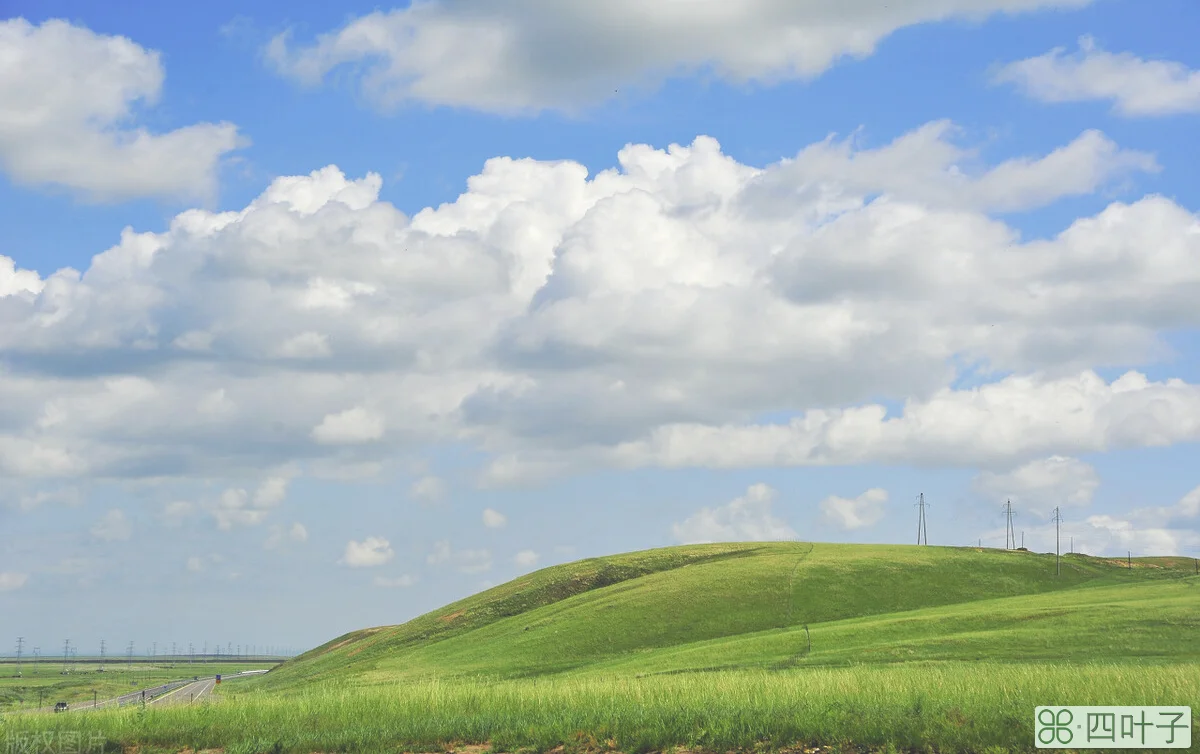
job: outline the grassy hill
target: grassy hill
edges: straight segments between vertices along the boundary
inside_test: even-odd
[[[1063,557],[1061,575],[1056,575],[1054,555],[992,549],[792,543],[749,543],[674,547],[585,560],[544,569],[402,624],[351,632],[282,665],[262,679],[258,687],[282,689],[321,680],[350,679],[363,684],[450,677],[504,679],[556,674],[677,672],[682,670],[968,659],[1200,659],[1200,595],[1190,559],[1136,559],[1131,570],[1125,562],[1077,555]]]
[[[650,754],[679,746],[694,754],[764,754],[775,746],[789,752],[921,752],[1009,754],[1035,751],[1033,710],[1039,705],[1200,705],[1200,579],[1190,558],[1149,558],[1132,562],[1068,555],[1056,575],[1054,555],[970,548],[779,543],[749,543],[667,548],[586,560],[540,570],[407,622],[348,633],[259,677],[223,689],[218,704],[88,713],[75,719],[49,715],[0,718],[0,732],[17,738],[83,730],[146,753],[222,749],[226,754],[340,752],[468,751]]]

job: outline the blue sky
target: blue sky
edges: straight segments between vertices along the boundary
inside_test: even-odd
[[[395,623],[536,568],[579,558],[694,541],[777,539],[908,543],[916,540],[916,495],[926,494],[931,544],[1004,546],[1003,501],[1011,499],[1028,547],[1054,550],[1050,510],[1059,505],[1076,548],[1096,554],[1200,554],[1200,223],[1199,60],[1192,37],[1200,9],[1188,0],[920,0],[897,9],[873,0],[847,7],[815,2],[675,3],[651,15],[638,4],[441,1],[415,5],[233,4],[7,2],[0,30],[0,635],[41,647],[210,643],[308,647],[360,626]]]

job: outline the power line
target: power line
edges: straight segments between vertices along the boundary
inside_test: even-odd
[[[918,533],[917,538],[917,545],[923,544],[928,545],[927,536],[925,510],[927,504],[925,503],[923,493],[919,493],[919,502],[916,505],[919,509]]]

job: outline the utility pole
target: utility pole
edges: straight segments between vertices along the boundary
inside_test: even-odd
[[[16,673],[17,677],[21,677],[21,661],[24,638],[22,637],[18,637],[17,644],[17,662]]]
[[[925,504],[923,493],[919,493],[919,502],[916,505],[919,509],[918,533],[917,538],[917,545],[923,544],[928,545],[927,537],[925,511],[926,503]]]
[[[1131,555],[1131,551],[1127,551],[1127,555],[1128,569],[1132,571]]]
[[[1024,549],[1023,535],[1024,533],[1022,530],[1021,535],[1021,548]]]
[[[1060,550],[1060,539],[1059,535],[1061,519],[1059,509],[1057,506],[1054,510],[1054,521],[1056,525],[1056,575],[1061,575]]]
[[[1011,505],[1011,500],[1007,500],[1005,505],[1006,515],[1006,550],[1011,549],[1016,547],[1016,537],[1012,522],[1013,516]]]
[[[1073,537],[1072,535],[1069,539],[1070,554],[1073,554]]]

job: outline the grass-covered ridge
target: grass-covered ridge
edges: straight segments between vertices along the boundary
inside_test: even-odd
[[[78,716],[26,715],[0,717],[0,738],[97,731],[114,744],[150,754],[223,748],[224,754],[447,751],[476,743],[497,751],[646,754],[681,746],[695,752],[760,754],[777,747],[826,753],[874,751],[1012,754],[1034,750],[1033,711],[1037,705],[1179,705],[1200,709],[1200,580],[1193,560],[1182,558],[1108,559],[1064,555],[1061,576],[1055,573],[1055,555],[971,548],[780,543],[752,543],[667,548],[587,560],[544,569],[401,624],[352,632],[258,677],[220,688],[218,702],[190,707],[89,712]]]
[[[1093,636],[1068,653],[1080,657],[1095,656],[1093,644],[1110,643],[1104,625],[1136,637],[1157,637],[1150,614],[1167,635],[1196,626],[1200,613],[1192,606],[1190,580],[1174,583],[1182,592],[1155,592],[1159,601],[1151,610],[1137,608],[1151,582],[1188,576],[1194,565],[1187,559],[1140,559],[1128,570],[1125,562],[1077,555],[1063,557],[1061,575],[1055,575],[1054,556],[1027,552],[969,548],[788,543],[704,545],[666,548],[586,560],[540,570],[402,624],[352,632],[291,661],[261,679],[262,688],[285,688],[342,678],[365,684],[452,677],[517,678],[569,672],[652,672],[689,667],[763,667],[795,661],[802,651],[810,664],[987,657],[1005,659],[992,650],[970,648],[1008,636],[1011,659],[1069,650],[1054,635]],[[903,647],[896,644],[896,625],[911,629]],[[1094,592],[1096,602],[1085,594],[1099,587],[1117,587],[1117,592]],[[681,665],[666,657],[691,657]]]

